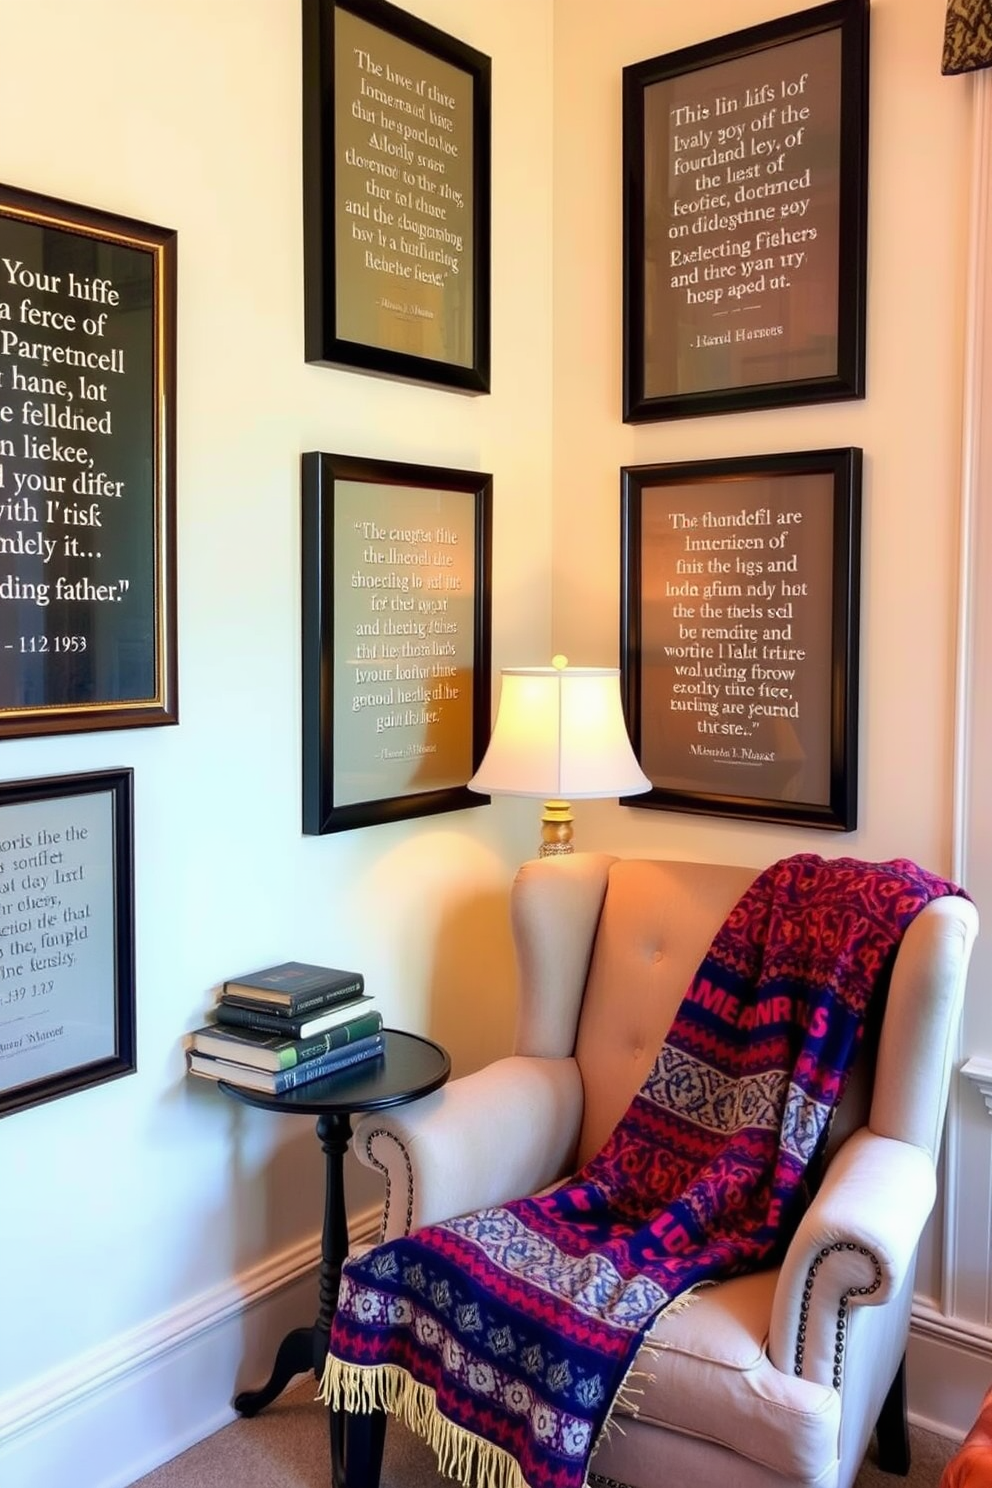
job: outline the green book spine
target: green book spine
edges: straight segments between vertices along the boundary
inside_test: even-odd
[[[381,1013],[376,1011],[366,1013],[326,1031],[292,1043],[279,1051],[280,1069],[286,1069],[307,1062],[324,1054],[379,1032],[383,1022]]]

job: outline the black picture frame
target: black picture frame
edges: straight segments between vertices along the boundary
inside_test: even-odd
[[[832,0],[817,7],[623,68],[623,420],[630,423],[865,397],[869,37],[869,0]]]
[[[0,877],[0,921],[5,927],[0,962],[0,1117],[136,1071],[133,828],[133,771],[127,768],[0,783],[0,838],[3,847]]]
[[[178,721],[175,498],[176,316],[176,233],[172,230],[0,184],[0,736],[37,735],[173,724]]]
[[[861,450],[852,447],[624,468],[621,473],[621,690],[633,747],[653,789],[621,804],[848,831],[857,826]]]
[[[305,358],[308,363],[342,367],[470,393],[490,392],[491,59],[472,47],[383,0],[303,0],[303,115]]]
[[[492,476],[485,473],[311,451],[302,456],[303,831],[317,835],[487,804],[489,799],[467,788],[488,744],[491,718],[491,568]]]

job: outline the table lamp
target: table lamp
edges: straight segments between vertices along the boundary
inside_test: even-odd
[[[530,796],[544,799],[540,857],[563,855],[573,852],[571,799],[600,798],[640,793],[652,787],[634,755],[624,721],[617,668],[570,668],[565,657],[555,656],[550,667],[501,669],[501,691],[495,724],[485,756],[467,787],[480,793]]]

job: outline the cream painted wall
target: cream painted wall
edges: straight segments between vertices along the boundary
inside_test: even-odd
[[[220,981],[245,969],[290,957],[361,968],[389,1021],[441,1037],[462,1069],[507,1044],[512,1016],[506,897],[512,867],[528,853],[528,825],[484,808],[317,839],[300,834],[299,454],[311,448],[491,471],[494,475],[494,648],[497,663],[550,633],[551,329],[550,323],[551,7],[528,0],[414,0],[407,8],[493,57],[493,395],[475,398],[303,364],[299,3],[287,0],[0,0],[6,67],[0,98],[0,181],[178,230],[178,467],[180,726],[3,743],[0,770],[4,780],[125,765],[135,768],[138,1074],[0,1120],[0,1430],[94,1351],[104,1361],[122,1340],[319,1230],[324,1182],[311,1122],[235,1108],[209,1086],[184,1079],[182,1034],[202,1021]],[[246,1356],[243,1377],[257,1379],[268,1358]]]
[[[954,867],[952,832],[964,315],[967,276],[971,81],[939,75],[945,0],[873,0],[871,11],[867,396],[864,400],[627,426],[621,422],[621,72],[623,66],[804,8],[790,0],[710,0],[704,7],[624,0],[604,27],[599,0],[563,0],[555,8],[554,265],[554,645],[577,663],[618,664],[620,466],[853,445],[864,448],[861,652],[860,803],[858,831],[844,834],[585,802],[576,811],[576,837],[585,846],[636,854],[761,864],[800,850],[877,859],[906,855],[944,873]],[[918,1286],[929,1296],[940,1292],[939,1216],[921,1255]]]

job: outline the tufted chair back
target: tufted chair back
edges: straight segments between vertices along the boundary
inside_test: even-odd
[[[581,1074],[584,1105],[575,1166],[597,1153],[647,1075],[682,998],[719,925],[756,876],[756,868],[677,861],[620,859],[604,854],[579,854],[558,861],[536,860],[523,864],[513,884],[511,910],[521,981],[515,1052],[576,1059]],[[860,1058],[832,1125],[828,1156],[859,1126],[923,1147],[936,1159],[946,1110],[953,1041],[956,1037],[963,985],[960,970],[960,900],[938,900],[908,929],[884,1008],[873,1008]],[[934,982],[933,956],[947,973]]]

